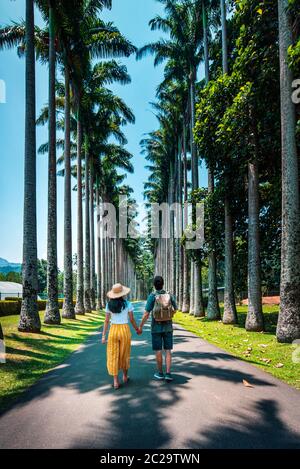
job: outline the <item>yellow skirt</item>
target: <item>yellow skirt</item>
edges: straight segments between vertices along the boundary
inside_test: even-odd
[[[131,337],[130,328],[128,324],[117,324],[111,325],[108,338],[107,353],[107,367],[109,375],[114,376],[118,374],[120,370],[128,370],[130,366]]]

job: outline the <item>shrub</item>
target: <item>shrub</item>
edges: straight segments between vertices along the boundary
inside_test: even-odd
[[[22,298],[20,297],[7,297],[6,296],[5,301],[17,301],[21,302],[22,300]]]
[[[44,311],[46,308],[46,300],[39,300],[37,301],[38,305],[38,310],[40,311]]]
[[[0,317],[11,315],[15,315],[20,314],[21,306],[21,302],[19,301],[11,301],[4,300],[0,301]]]

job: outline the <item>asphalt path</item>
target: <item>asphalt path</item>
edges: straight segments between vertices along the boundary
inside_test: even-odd
[[[0,417],[0,448],[62,448],[135,449],[168,448],[172,449],[219,448],[300,448],[300,392],[250,364],[236,358],[177,326],[175,330],[174,363],[173,369],[174,383],[154,381],[155,358],[151,348],[150,324],[146,324],[143,336],[133,335],[130,383],[117,391],[113,390],[106,369],[106,346],[102,346],[99,332],[91,335],[85,343],[62,364],[47,374],[21,396],[18,401]],[[144,303],[135,303],[135,317],[141,317]],[[248,388],[243,385],[244,379],[254,387]]]

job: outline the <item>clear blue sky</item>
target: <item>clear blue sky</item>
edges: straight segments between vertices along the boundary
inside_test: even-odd
[[[1,168],[0,175],[0,256],[12,262],[21,262],[22,256],[23,181],[24,139],[24,99],[25,95],[24,84],[25,63],[24,59],[19,59],[15,50],[0,52],[0,79],[4,80],[6,85],[6,104],[0,104],[0,133]],[[156,87],[162,79],[163,67],[154,68],[152,57],[136,62],[135,57],[122,60],[127,66],[133,82],[126,86],[112,86],[113,91],[119,94],[134,111],[136,118],[136,125],[124,127],[128,142],[127,148],[134,156],[133,162],[135,169],[135,175],[129,175],[127,181],[134,189],[137,201],[142,202],[143,183],[147,178],[144,159],[140,154],[140,141],[144,134],[156,128],[157,121],[148,102],[154,100]],[[156,39],[162,34],[149,31],[148,22],[153,16],[162,11],[161,6],[156,0],[113,0],[113,10],[103,12],[102,17],[106,20],[114,21],[121,31],[138,47]],[[37,155],[38,243],[38,258],[46,258],[47,234],[47,155]],[[25,0],[0,0],[0,25],[3,26],[13,20],[18,20],[25,17]],[[37,64],[37,116],[42,106],[47,103],[48,86],[47,67]],[[59,267],[63,266],[63,179],[58,177],[58,255]],[[76,194],[73,193],[73,252],[76,248]],[[37,132],[37,146],[47,141],[47,129],[38,127]],[[36,22],[41,24],[41,18],[37,11]]]

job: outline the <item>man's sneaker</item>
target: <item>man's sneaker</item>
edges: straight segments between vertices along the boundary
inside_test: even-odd
[[[165,378],[164,374],[160,372],[156,372],[154,375],[154,378],[158,380],[164,380]]]
[[[173,377],[172,377],[171,373],[166,373],[165,378],[166,381],[169,382],[173,381]]]

